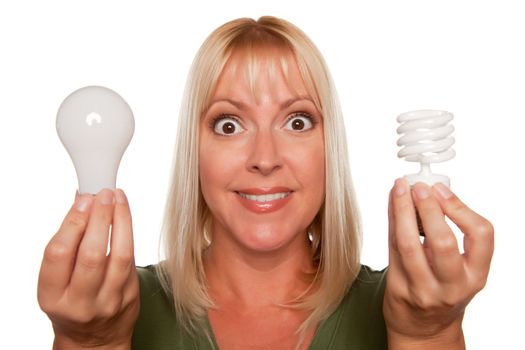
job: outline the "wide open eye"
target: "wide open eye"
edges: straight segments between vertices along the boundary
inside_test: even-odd
[[[285,126],[288,130],[296,131],[300,132],[308,130],[312,128],[313,128],[314,124],[313,118],[308,114],[301,112],[300,113],[296,113],[291,116],[288,120]]]
[[[213,121],[213,128],[214,132],[221,135],[228,136],[238,134],[244,130],[238,121],[234,118],[226,115],[222,115],[217,118]]]

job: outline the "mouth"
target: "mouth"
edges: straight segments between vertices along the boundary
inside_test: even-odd
[[[273,201],[283,199],[289,196],[292,192],[290,191],[288,192],[282,192],[270,194],[256,195],[255,195],[239,192],[236,193],[243,198],[247,199],[248,200],[255,201],[260,203],[264,203]]]
[[[273,212],[278,210],[285,206],[291,199],[294,191],[289,189],[280,187],[282,188],[266,188],[250,189],[235,191],[241,203],[244,207],[252,212],[259,214]]]

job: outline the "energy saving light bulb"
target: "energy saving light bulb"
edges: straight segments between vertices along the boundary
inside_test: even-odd
[[[429,164],[447,161],[455,156],[455,151],[450,147],[454,144],[455,140],[451,135],[454,130],[453,126],[448,124],[453,118],[452,113],[446,111],[434,110],[417,110],[404,113],[398,116],[397,121],[402,124],[397,129],[397,134],[403,134],[396,143],[403,148],[398,153],[398,157],[403,158],[408,161],[420,163],[421,168],[419,173],[405,175],[404,177],[411,187],[418,182],[425,183],[430,186],[439,182],[450,188],[450,179],[447,175],[432,174]],[[423,226],[419,215],[416,208],[416,217],[419,232],[421,236],[425,236]]]
[[[403,158],[407,161],[420,163],[421,168],[419,173],[406,175],[404,177],[411,186],[418,182],[423,182],[430,186],[438,182],[441,182],[450,188],[450,179],[447,175],[432,174],[429,164],[447,161],[455,156],[455,151],[450,147],[454,144],[455,140],[451,135],[454,130],[453,126],[448,124],[453,118],[453,114],[447,111],[433,110],[417,110],[404,113],[398,116],[397,121],[402,124],[397,129],[397,134],[403,134],[396,143],[403,148],[398,153],[398,157]]]
[[[123,154],[130,142],[134,132],[134,118],[131,108],[121,96],[112,90],[101,86],[87,86],[72,92],[61,104],[57,114],[56,127],[59,138],[69,154],[74,164],[78,180],[80,194],[86,193],[95,194],[104,188],[115,188],[118,168]]]

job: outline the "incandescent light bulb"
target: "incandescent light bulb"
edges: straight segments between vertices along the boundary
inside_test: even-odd
[[[72,92],[62,103],[57,113],[56,126],[59,137],[70,156],[74,164],[78,180],[80,194],[87,193],[95,194],[104,188],[115,188],[118,168],[123,154],[131,140],[134,132],[134,118],[130,107],[122,97],[112,90],[101,86],[88,86]]]

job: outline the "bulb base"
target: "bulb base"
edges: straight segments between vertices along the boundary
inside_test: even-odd
[[[429,187],[437,183],[441,183],[450,188],[450,179],[447,175],[433,174],[409,174],[404,176],[404,178],[410,186],[412,186],[419,182],[427,184]]]

